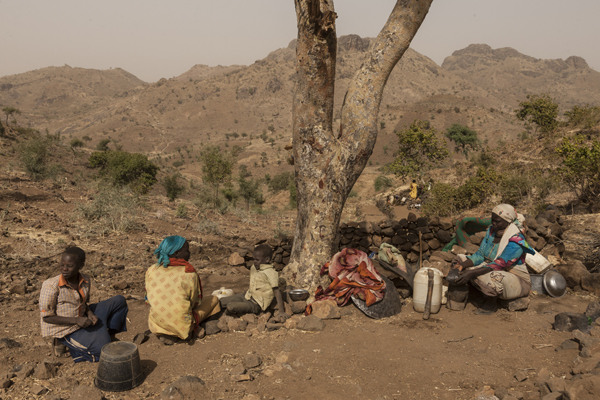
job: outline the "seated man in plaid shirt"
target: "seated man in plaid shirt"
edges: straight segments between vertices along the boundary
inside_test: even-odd
[[[101,347],[110,342],[115,333],[126,331],[126,319],[128,308],[124,297],[119,295],[95,304],[88,305],[91,283],[89,277],[79,272],[85,263],[85,252],[79,247],[72,246],[67,248],[61,256],[60,269],[61,274],[43,282],[41,290],[39,303],[41,314],[41,330],[42,336],[54,338],[55,350],[58,342],[68,347],[74,362],[89,361],[99,361]]]

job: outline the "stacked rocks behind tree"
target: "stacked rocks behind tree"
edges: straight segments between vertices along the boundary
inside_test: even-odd
[[[421,249],[425,266],[432,266],[446,273],[455,254],[474,253],[485,236],[485,232],[479,232],[469,237],[469,242],[462,247],[455,246],[452,253],[440,251],[452,240],[455,233],[455,223],[449,218],[438,218],[418,217],[413,213],[409,213],[407,217],[396,221],[385,220],[377,223],[364,221],[340,224],[338,249],[349,248],[356,248],[366,253],[377,252],[382,243],[388,243],[398,248],[407,262],[414,264],[419,262],[419,254]],[[526,217],[528,242],[554,264],[559,265],[564,249],[562,238],[563,228],[559,212],[554,207],[535,217]],[[281,271],[289,261],[293,238],[262,240],[254,245],[268,243],[274,250],[273,263],[277,271]],[[229,259],[229,265],[252,265],[252,248],[242,252],[233,253]],[[421,245],[419,241],[419,234],[421,234]]]

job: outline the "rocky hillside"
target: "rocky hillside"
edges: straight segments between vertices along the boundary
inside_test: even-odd
[[[67,67],[53,67],[0,78],[0,105],[17,107],[21,112],[20,122],[53,133],[58,132],[65,137],[88,138],[86,145],[92,149],[99,140],[108,138],[129,150],[146,152],[154,156],[167,157],[177,154],[177,149],[185,148],[191,161],[197,149],[208,143],[243,148],[239,161],[268,170],[283,168],[287,154],[282,149],[291,139],[291,106],[294,83],[295,40],[288,47],[277,50],[248,66],[195,66],[178,77],[147,84],[121,69],[101,71]],[[559,100],[563,108],[576,104],[600,103],[600,73],[589,68],[583,59],[572,57],[565,60],[538,60],[511,49],[493,49],[485,45],[471,45],[447,58],[441,66],[413,50],[408,51],[392,73],[386,88],[380,114],[381,130],[373,158],[374,165],[389,161],[395,141],[394,129],[406,126],[415,119],[428,119],[441,131],[453,123],[467,124],[493,143],[500,138],[512,138],[522,131],[522,125],[514,119],[514,110],[527,93],[549,92]],[[338,107],[355,70],[359,67],[372,40],[352,35],[339,38],[336,103]],[[195,170],[188,165],[180,168],[192,175]]]

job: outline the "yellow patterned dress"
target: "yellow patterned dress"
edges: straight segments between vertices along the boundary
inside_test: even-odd
[[[207,296],[203,299],[200,278],[196,272],[186,272],[186,266],[171,266],[166,267],[154,265],[146,271],[145,281],[147,297],[150,308],[148,322],[149,328],[153,333],[176,336],[182,339],[188,338],[193,329],[199,322],[220,311],[219,300],[214,296]]]

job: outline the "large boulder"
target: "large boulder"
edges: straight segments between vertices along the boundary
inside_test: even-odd
[[[587,276],[583,277],[581,281],[581,285],[583,289],[595,294],[596,296],[600,296],[600,273],[591,273]]]
[[[328,300],[324,300],[316,301],[311,304],[312,311],[312,315],[313,315],[323,320],[330,319],[340,319],[341,315],[339,308],[337,304],[334,300],[326,299]]]
[[[576,289],[582,289],[581,283],[583,278],[587,277],[590,273],[581,261],[575,260],[567,263],[561,264],[555,267],[556,269],[565,279],[569,288]]]

